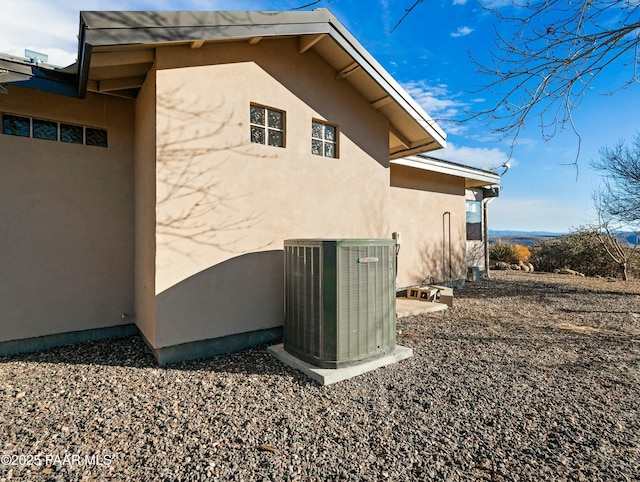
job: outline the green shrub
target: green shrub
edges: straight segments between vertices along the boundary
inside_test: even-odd
[[[508,270],[512,269],[511,266],[511,264],[506,262],[499,261],[497,262],[496,263],[494,269],[499,270]]]
[[[613,262],[590,230],[580,230],[561,237],[537,242],[531,249],[531,256],[530,261],[538,271],[552,272],[556,269],[568,268],[582,273],[588,276],[600,275],[617,277],[620,273],[619,265]],[[637,262],[628,267],[631,275],[638,273]]]
[[[490,259],[499,262],[512,263],[517,262],[516,257],[516,245],[498,240],[494,243],[490,245],[489,252]]]

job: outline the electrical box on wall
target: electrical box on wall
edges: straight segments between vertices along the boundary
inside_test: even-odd
[[[394,350],[396,345],[395,278],[395,241],[390,239],[348,239],[334,240],[302,239],[285,241],[285,302],[284,347],[287,352],[313,365],[323,368],[339,368],[387,354]]]

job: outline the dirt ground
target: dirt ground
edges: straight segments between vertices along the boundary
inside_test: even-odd
[[[495,271],[491,278],[456,289],[453,309],[398,319],[398,343],[414,349],[412,358],[324,388],[269,355],[264,346],[206,359],[159,368],[140,336],[94,342],[0,359],[0,480],[77,481],[85,480],[358,481],[364,482],[433,480],[442,481],[638,481],[640,464],[640,283],[537,273]]]
[[[475,283],[468,282],[464,287],[456,292],[456,298],[467,300],[465,304],[459,304],[462,311],[472,311],[476,309],[487,314],[489,318],[520,324],[524,330],[527,326],[539,328],[544,326],[577,333],[623,334],[640,336],[640,280],[614,281],[608,279],[546,273],[528,273],[520,271],[490,271],[491,279]],[[490,299],[492,303],[481,309],[477,304]]]

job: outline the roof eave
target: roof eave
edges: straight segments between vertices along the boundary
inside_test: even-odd
[[[411,152],[423,152],[446,147],[446,134],[428,114],[368,52],[333,15],[329,13],[333,36],[344,49],[377,81],[396,103],[420,125],[422,129],[428,133],[438,147],[433,146],[431,142],[424,144],[431,147],[422,151],[412,148]]]
[[[214,41],[255,37],[265,37],[327,34],[365,70],[369,75],[429,138],[433,140],[409,147],[401,152],[392,153],[393,158],[446,147],[446,135],[433,119],[429,116],[328,10],[318,9],[313,11],[299,12],[87,12],[80,12],[78,93],[82,97],[86,93],[91,52],[94,47],[115,45],[150,44],[196,40]]]
[[[410,156],[390,161],[394,164],[406,166],[419,169],[463,178],[469,182],[465,182],[465,187],[480,187],[500,184],[500,175],[494,172],[453,163],[423,156]]]
[[[8,78],[2,79],[0,76],[0,82],[27,88],[49,92],[69,96],[76,96],[76,76],[71,73],[67,73],[53,66],[40,64],[30,64],[27,60],[14,57],[3,56],[0,60],[0,69],[7,71]]]

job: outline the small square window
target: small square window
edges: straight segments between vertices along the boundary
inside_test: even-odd
[[[273,130],[269,130],[269,135],[268,144],[272,146],[281,147],[283,146],[283,133],[280,131]]]
[[[250,106],[250,126],[251,142],[254,143],[264,144],[277,147],[284,147],[285,143],[285,113],[282,111],[252,104]]]
[[[3,114],[3,134],[10,135],[25,137],[30,137],[30,118],[6,114]]]
[[[329,143],[325,143],[324,146],[324,156],[327,157],[335,158],[335,144]]]
[[[62,142],[78,144],[83,144],[84,133],[82,126],[65,124],[60,124],[60,141]]]
[[[58,123],[56,122],[37,119],[33,119],[33,137],[39,139],[51,140],[58,141]]]
[[[87,127],[85,131],[85,144],[89,146],[107,147],[107,131],[102,129],[98,129],[92,128]]]
[[[265,126],[265,109],[266,108],[252,105],[250,108],[250,123]]]
[[[251,127],[251,142],[255,143],[264,144],[265,144],[265,129],[260,127],[252,126]]]
[[[326,124],[324,128],[325,132],[325,139],[328,141],[335,141],[335,132],[336,130],[334,126],[327,125]]]
[[[311,137],[312,135],[311,146],[311,150],[312,154],[325,157],[336,158],[338,157],[338,129],[336,126],[319,121],[314,120],[312,123]]]
[[[283,113],[276,111],[268,110],[268,127],[282,131],[283,127],[282,122],[283,124]]]

